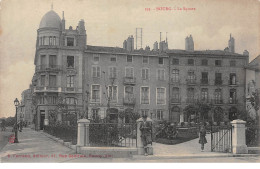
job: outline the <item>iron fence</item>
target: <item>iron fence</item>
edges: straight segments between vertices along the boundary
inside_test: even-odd
[[[246,128],[246,145],[249,147],[258,147],[260,144],[260,139],[259,134],[260,136],[260,129],[259,131],[260,126],[259,125],[255,125],[251,124],[249,125],[247,125]]]
[[[230,153],[232,152],[232,126],[230,125],[222,125],[218,126],[210,126],[211,128],[211,151],[217,152],[221,152]]]
[[[70,142],[74,145],[78,144],[77,143],[77,126],[61,125],[57,125],[53,126],[45,126],[44,128],[44,132],[45,132],[56,137],[61,139],[65,142]]]
[[[137,126],[136,123],[132,124],[133,123],[90,123],[89,130],[89,136],[90,146],[95,147],[136,147],[137,145],[136,134],[137,136],[137,129],[136,131]]]

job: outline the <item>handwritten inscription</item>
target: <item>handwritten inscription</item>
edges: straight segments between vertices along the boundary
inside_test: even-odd
[[[91,154],[87,155],[75,154],[11,154],[13,155],[8,154],[8,158],[112,158],[113,156],[109,154]]]

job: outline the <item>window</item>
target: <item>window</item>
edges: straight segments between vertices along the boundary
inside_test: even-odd
[[[74,56],[67,56],[67,68],[74,68]]]
[[[45,104],[45,97],[44,96],[40,96],[39,101],[40,104]]]
[[[56,37],[52,36],[50,36],[49,39],[49,45],[52,46],[56,45]]]
[[[47,62],[46,64],[46,56],[45,55],[41,55],[41,64],[42,66],[46,66]]]
[[[93,58],[94,62],[98,63],[100,59],[100,55],[98,54],[93,54]]]
[[[194,59],[188,59],[188,65],[194,65]]]
[[[134,98],[133,94],[134,96],[133,91],[133,86],[126,86],[125,89],[125,98],[126,100],[130,100]]]
[[[98,114],[99,110],[97,109],[92,109],[92,119],[97,119],[99,116],[99,112]]]
[[[203,66],[207,66],[208,64],[208,60],[206,59],[202,59],[201,62],[202,67]]]
[[[221,60],[215,60],[215,66],[221,66],[222,63]]]
[[[57,59],[56,55],[50,55],[49,58],[49,64],[50,68],[56,68],[57,63]]]
[[[43,36],[42,39],[42,45],[43,45],[47,44],[45,42],[45,36]]]
[[[236,85],[236,74],[235,73],[231,73],[230,76],[230,85]]]
[[[143,56],[143,64],[148,64],[149,62],[149,57],[147,56]]]
[[[109,70],[109,78],[117,78],[117,71],[116,67],[110,67]]]
[[[141,104],[149,104],[149,87],[141,87]]]
[[[149,110],[148,109],[145,109],[141,110],[141,115],[144,116],[144,115],[149,116]]]
[[[187,102],[190,103],[191,103],[195,101],[195,95],[194,91],[195,93],[194,88],[188,88],[187,97],[188,98]]]
[[[165,80],[165,70],[163,69],[158,69],[157,74],[157,79],[160,80]]]
[[[94,102],[100,102],[100,85],[92,85],[92,86],[91,101]]]
[[[115,102],[117,102],[117,86],[108,86],[108,96],[110,100],[110,101]]]
[[[221,85],[222,83],[222,74],[220,73],[215,73],[215,84],[217,85]]]
[[[41,86],[45,86],[45,75],[41,75],[40,84]]]
[[[163,57],[159,57],[159,64],[164,64],[164,58]]]
[[[147,68],[142,68],[142,79],[145,80],[149,80],[149,69]]]
[[[129,55],[127,55],[127,62],[131,62],[132,64],[133,60],[133,56]]]
[[[207,101],[208,99],[208,89],[206,88],[202,88],[201,93],[201,100],[203,101]]]
[[[173,69],[172,72],[172,82],[177,83],[175,82],[179,82],[179,70],[175,69]]]
[[[51,104],[56,104],[57,102],[57,97],[55,96],[49,96],[49,98],[48,103]]]
[[[156,119],[159,120],[163,120],[163,110],[157,110],[156,113]]]
[[[52,87],[56,87],[56,75],[49,75],[49,86]]]
[[[74,46],[74,38],[70,37],[67,37],[67,46]]]
[[[201,73],[202,75],[201,83],[204,84],[208,84],[208,72],[203,72]]]
[[[230,62],[230,66],[233,67],[237,66],[236,65],[236,61],[235,60],[231,60]]]
[[[196,82],[196,78],[195,73],[194,71],[189,71],[188,74],[188,80],[187,78],[188,83],[195,83]]]
[[[179,88],[177,87],[173,87],[172,90],[172,100],[171,100],[173,103],[178,102],[180,101],[180,97]]]
[[[72,97],[67,97],[66,99],[65,97],[66,104],[71,105],[76,105],[77,103],[77,99]]]
[[[133,78],[134,76],[134,68],[132,67],[126,67],[125,70],[125,77],[129,78]]]
[[[67,76],[67,87],[74,87],[74,76],[73,76],[69,75],[71,76]]]
[[[43,45],[42,44],[42,37],[40,37],[39,40],[39,46]]]
[[[173,58],[172,63],[174,65],[179,65],[179,59]]]
[[[236,102],[236,89],[230,89],[230,98],[229,102],[232,104],[235,104]]]
[[[111,62],[116,62],[117,60],[116,56],[112,55],[110,59]]]
[[[157,88],[157,104],[166,104],[166,95],[165,88]]]
[[[100,66],[92,66],[92,77],[95,78],[100,78],[101,72]]]
[[[215,103],[217,104],[222,103],[222,93],[221,89],[216,89],[214,95]]]

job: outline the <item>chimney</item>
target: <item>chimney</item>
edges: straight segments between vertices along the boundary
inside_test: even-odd
[[[243,55],[248,56],[249,56],[249,52],[246,50],[244,50]]]
[[[158,49],[158,42],[156,42],[158,41],[154,42],[153,46],[153,50],[157,51]]]
[[[230,33],[230,38],[228,42],[228,44],[229,52],[234,53],[235,53],[235,40],[231,35]]]

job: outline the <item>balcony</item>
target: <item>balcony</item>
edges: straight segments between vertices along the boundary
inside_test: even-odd
[[[223,99],[212,99],[212,103],[218,105],[224,104]]]
[[[34,88],[34,92],[61,92],[61,88],[56,86],[37,86]]]
[[[75,92],[76,90],[76,88],[74,87],[65,87],[65,91],[68,92]]]
[[[136,101],[137,100],[133,97],[127,97],[123,99],[123,104],[126,105],[135,105]]]
[[[124,77],[124,84],[127,85],[135,85],[136,83],[136,78],[134,77]]]
[[[209,84],[209,80],[207,79],[201,79],[201,85],[208,85]]]
[[[180,84],[180,79],[172,78],[171,79],[171,83],[174,84]]]
[[[40,65],[36,66],[36,71],[35,69],[36,72],[51,71],[61,71],[62,70],[62,66],[58,65]]]
[[[229,104],[238,104],[238,100],[230,98],[229,100]]]
[[[186,101],[186,103],[196,103],[198,100],[194,98],[187,98]]]
[[[186,79],[188,85],[196,85],[196,79]]]
[[[229,83],[230,84],[228,85],[233,87],[238,85],[236,81],[231,81],[230,79]]]
[[[215,85],[222,85],[223,84],[223,80],[215,80]]]
[[[181,103],[181,98],[179,97],[174,97],[176,98],[171,98],[171,103],[175,104],[176,102],[176,104]]]

